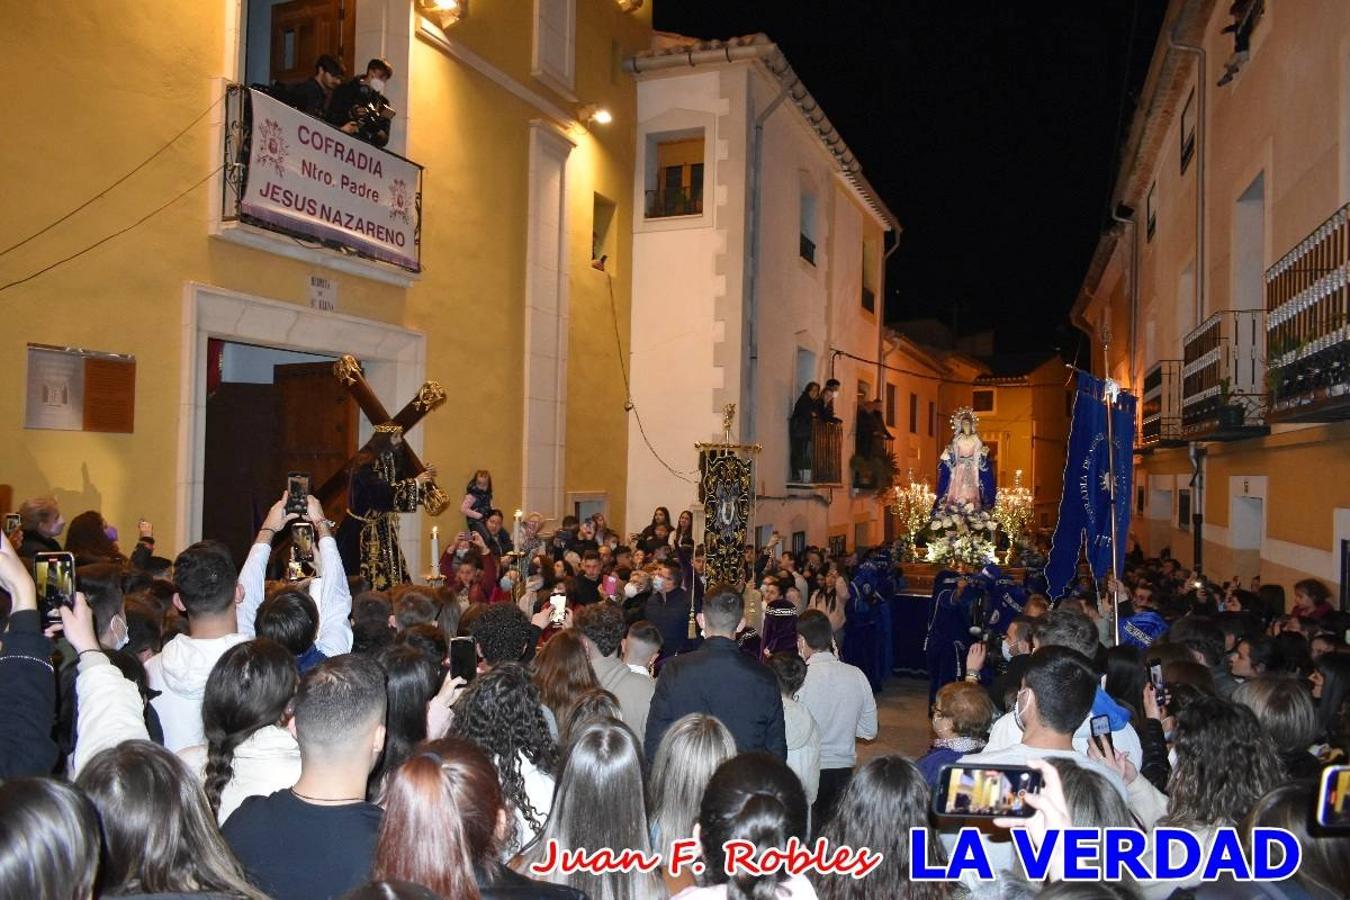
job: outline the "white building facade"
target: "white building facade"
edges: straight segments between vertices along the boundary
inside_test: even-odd
[[[735,439],[764,446],[756,464],[758,542],[775,529],[791,544],[855,548],[879,543],[885,538],[884,511],[874,488],[855,488],[856,418],[862,401],[883,398],[884,256],[899,238],[899,224],[862,175],[859,164],[775,45],[761,34],[724,43],[660,36],[657,48],[627,62],[639,81],[633,249],[627,531],[640,530],[656,506],[697,511],[696,442],[720,439],[723,406],[737,406]],[[834,434],[813,442],[814,464],[808,477],[790,469],[788,425],[794,403],[807,383],[831,378],[842,383],[833,411],[842,422]]]

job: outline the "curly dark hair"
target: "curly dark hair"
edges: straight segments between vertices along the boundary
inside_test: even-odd
[[[477,645],[485,663],[490,666],[521,661],[533,633],[528,618],[514,603],[489,604],[474,618],[469,626],[469,631]]]
[[[536,830],[543,826],[545,815],[534,808],[527,796],[519,759],[524,756],[539,769],[551,775],[557,771],[558,747],[550,732],[543,714],[541,698],[525,667],[516,663],[503,663],[475,679],[456,702],[449,736],[465,738],[478,746],[493,759],[499,774],[503,792],[509,804],[520,811]]]
[[[1262,796],[1285,780],[1285,773],[1275,744],[1251,710],[1232,702],[1209,696],[1196,696],[1177,713],[1175,749],[1178,757],[1168,784],[1169,810],[1161,824],[1180,825],[1237,825]]]

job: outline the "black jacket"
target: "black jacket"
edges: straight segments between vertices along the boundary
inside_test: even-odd
[[[586,900],[587,896],[583,891],[570,887],[537,881],[501,865],[489,882],[480,871],[477,877],[481,900]]]
[[[289,105],[300,111],[322,119],[326,117],[329,96],[313,77],[302,82],[287,86],[287,101]]]
[[[22,543],[18,551],[19,556],[29,559],[41,552],[60,552],[62,548],[59,542],[36,531],[24,530]]]
[[[698,650],[672,658],[662,668],[651,703],[644,745],[649,759],[653,759],[664,734],[675,721],[691,713],[709,714],[720,720],[734,737],[738,752],[765,750],[785,760],[787,755],[782,701],[776,677],[768,668],[742,654],[733,639],[715,636],[706,638]]]
[[[50,657],[52,650],[51,641],[43,634],[39,613],[35,610],[22,610],[11,615],[8,629],[0,639],[0,781],[29,776],[44,776],[51,773],[58,759],[58,747],[52,737],[56,708],[56,680]]]

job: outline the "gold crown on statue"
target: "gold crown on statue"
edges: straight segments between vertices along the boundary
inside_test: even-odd
[[[972,427],[972,431],[978,431],[979,423],[979,418],[971,406],[965,406],[957,409],[952,414],[950,419],[951,427],[954,433],[959,432],[962,420],[970,420]]]
[[[382,424],[375,425],[374,432],[378,434],[380,433],[398,435],[402,435],[404,429],[400,425],[391,422]]]

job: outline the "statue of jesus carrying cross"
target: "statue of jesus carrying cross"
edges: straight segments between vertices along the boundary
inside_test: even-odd
[[[334,374],[351,393],[364,413],[375,425],[373,436],[350,462],[324,484],[316,495],[324,503],[345,486],[348,494],[346,513],[335,536],[348,575],[364,575],[373,590],[383,590],[411,580],[398,541],[399,512],[414,512],[420,505],[436,516],[448,506],[448,498],[434,482],[435,466],[424,466],[403,439],[405,432],[445,399],[445,390],[434,382],[425,382],[417,395],[396,417],[389,417],[362,374],[359,364],[352,356],[343,356],[334,366]]]

